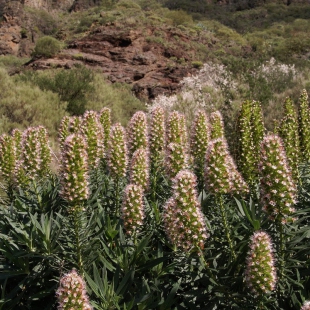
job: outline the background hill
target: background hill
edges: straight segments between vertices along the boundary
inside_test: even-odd
[[[190,86],[193,98],[203,97],[207,111],[222,110],[227,124],[232,121],[243,100],[252,99],[261,101],[264,108],[268,130],[273,128],[273,120],[281,117],[281,107],[287,95],[296,101],[302,89],[310,90],[309,68],[310,46],[309,36],[310,1],[169,1],[122,0],[118,1],[107,0],[97,1],[90,0],[60,1],[6,1],[0,0],[1,21],[0,28],[0,61],[6,81],[3,85],[0,130],[5,133],[15,126],[24,127],[44,120],[39,117],[30,92],[35,88],[43,97],[51,93],[54,97],[51,106],[57,106],[58,116],[47,126],[52,134],[56,131],[60,118],[66,114],[81,114],[87,109],[99,109],[103,106],[112,107],[114,120],[125,123],[137,109],[146,109],[145,104],[161,95],[169,96],[186,92],[189,84],[183,80],[198,75],[201,85]],[[23,89],[23,101],[18,103],[19,109],[12,109],[12,89],[5,89],[6,83],[15,85],[14,94]],[[180,110],[185,98],[178,94],[179,103],[173,106]],[[31,112],[25,122],[25,107],[30,107]],[[199,74],[205,62],[208,66]]]

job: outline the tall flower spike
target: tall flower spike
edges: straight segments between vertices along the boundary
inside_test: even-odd
[[[224,130],[224,126],[223,119],[222,115],[220,111],[216,111],[216,112],[211,113],[210,117],[211,131],[210,139],[212,140],[214,139],[223,138],[225,135]]]
[[[66,116],[62,119],[58,132],[59,140],[61,149],[62,148],[65,141],[68,136],[74,133],[78,134],[79,132],[80,134],[80,129],[82,122],[82,117],[72,116],[73,117],[67,116]]]
[[[83,202],[88,198],[89,194],[88,169],[87,158],[86,143],[83,136],[78,134],[72,134],[66,138],[62,152],[61,171],[61,190],[60,194],[74,209],[73,211],[80,207]]]
[[[243,102],[240,113],[238,119],[238,165],[244,178],[252,185],[258,182],[258,178],[259,174],[258,169],[258,165],[260,149],[260,145],[264,135],[264,127],[262,119],[262,113],[260,104],[258,102],[250,100]]]
[[[167,144],[174,143],[180,144],[187,152],[187,142],[188,142],[186,126],[185,117],[184,115],[176,111],[173,111],[169,116],[167,124]]]
[[[0,173],[4,179],[8,181],[9,183],[13,183],[15,173],[16,163],[16,151],[15,142],[13,137],[5,134],[4,134],[0,136]]]
[[[210,126],[208,118],[205,112],[200,109],[196,114],[192,133],[191,142],[191,152],[194,158],[194,162],[196,167],[199,171],[203,171],[204,167],[205,159],[207,148],[210,138]]]
[[[301,309],[302,310],[310,310],[310,301],[305,301]]]
[[[157,107],[152,110],[151,115],[150,131],[149,135],[150,153],[151,159],[153,163],[157,163],[162,159],[163,159],[165,147],[166,140],[165,127],[165,114],[164,110],[160,107]]]
[[[121,212],[121,218],[123,219],[125,231],[129,234],[133,234],[138,231],[142,229],[143,221],[145,216],[144,212],[143,195],[143,190],[141,186],[134,184],[130,184],[126,186]]]
[[[13,129],[12,132],[12,138],[13,138],[16,149],[16,158],[17,160],[21,158],[22,152],[22,131],[17,129]]]
[[[271,220],[278,220],[283,223],[293,220],[291,216],[294,211],[294,205],[296,202],[297,188],[291,176],[291,171],[288,165],[283,145],[281,139],[275,135],[269,135],[264,138],[261,147],[261,158],[259,166],[261,178],[260,181],[261,201],[263,205],[263,209],[268,215]]]
[[[220,138],[211,141],[208,146],[206,157],[205,170],[205,181],[206,189],[210,192],[215,195],[222,194],[234,193],[241,194],[248,191],[248,188],[246,184],[240,174],[237,170],[233,160],[229,153],[228,149],[227,144],[224,138]]]
[[[126,176],[128,162],[127,147],[125,139],[125,131],[123,127],[118,123],[112,126],[109,145],[109,159],[108,164],[111,175],[115,178],[121,178]]]
[[[60,279],[59,286],[56,292],[56,294],[58,301],[58,310],[89,310],[93,309],[88,298],[86,290],[86,285],[84,281],[81,276],[77,273],[74,268],[72,271],[66,274]]]
[[[137,111],[133,116],[130,121],[128,125],[128,129],[127,133],[129,148],[131,156],[137,149],[142,148],[148,148],[148,136],[147,121],[146,114],[141,111]]]
[[[51,147],[50,149],[48,134],[46,128],[42,126],[38,126],[38,137],[40,145],[41,150],[40,153],[41,163],[39,171],[39,175],[41,178],[47,176],[50,170],[51,158]]]
[[[84,113],[83,120],[81,126],[81,133],[84,135],[87,145],[88,163],[89,167],[95,168],[99,165],[100,161],[104,156],[103,133],[102,127],[100,122],[99,122],[97,113],[94,111],[87,111]]]
[[[170,178],[174,178],[177,174],[180,171],[188,168],[188,156],[184,148],[181,144],[177,143],[171,143],[167,146],[166,159],[166,171],[168,175]]]
[[[309,161],[310,159],[310,113],[308,99],[308,95],[305,89],[303,91],[299,99],[299,128],[300,144],[301,154],[304,161]]]
[[[188,170],[181,170],[173,181],[173,196],[168,200],[164,206],[163,216],[163,220],[166,233],[171,243],[178,248],[185,251],[192,250],[196,251],[204,248],[204,244],[208,236],[203,216],[198,199],[196,188],[196,178],[194,174]]]
[[[250,249],[247,256],[246,263],[246,268],[245,275],[246,283],[250,289],[252,293],[256,296],[260,296],[265,295],[271,293],[275,289],[276,285],[276,276],[275,263],[273,255],[273,248],[271,240],[268,234],[262,231],[256,231],[252,237],[251,236]]]
[[[133,184],[140,185],[144,191],[147,191],[149,187],[149,158],[147,150],[145,149],[139,148],[141,149],[136,150],[132,157],[130,171],[130,183]]]
[[[290,98],[286,98],[284,107],[285,111],[285,114],[278,127],[278,132],[283,141],[288,161],[289,165],[291,168],[293,180],[297,183],[299,174],[298,170],[298,166],[300,161],[299,143],[298,122],[298,117],[296,112],[294,108],[294,104]]]
[[[102,126],[103,134],[103,143],[105,151],[106,152],[107,152],[109,143],[111,127],[111,111],[109,108],[105,107],[99,113],[99,120]]]

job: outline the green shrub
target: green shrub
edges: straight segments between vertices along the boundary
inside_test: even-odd
[[[185,24],[189,24],[193,22],[193,20],[191,16],[189,14],[182,10],[177,10],[179,11],[171,11],[167,13],[165,17],[171,19],[173,24],[174,25],[176,26]]]
[[[35,48],[32,55],[35,56],[51,57],[60,52],[60,51],[63,47],[63,45],[61,42],[54,38],[49,36],[46,36],[42,37],[37,40]]]
[[[128,9],[137,9],[141,10],[141,9],[140,5],[135,2],[136,1],[126,0],[122,0],[117,3],[117,7],[122,7]]]
[[[203,65],[204,64],[200,61],[192,61],[192,66],[195,68],[200,69]]]

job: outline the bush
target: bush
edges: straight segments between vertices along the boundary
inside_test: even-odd
[[[35,48],[32,55],[33,56],[51,57],[60,52],[60,51],[63,47],[63,45],[61,42],[54,38],[49,36],[46,36],[42,37],[37,40]]]
[[[178,10],[180,11],[171,11],[166,14],[166,18],[168,18],[172,20],[173,25],[177,26],[180,25],[189,24],[193,22],[193,20],[191,16],[189,14],[182,10]]]

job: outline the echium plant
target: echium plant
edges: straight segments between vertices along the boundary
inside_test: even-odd
[[[102,126],[103,134],[103,143],[105,152],[107,152],[109,143],[111,127],[111,111],[109,108],[105,107],[106,108],[101,109],[99,113],[99,120]]]
[[[277,280],[276,273],[275,262],[273,254],[273,247],[272,242],[270,236],[266,232],[262,231],[257,231],[252,235],[251,239],[249,249],[250,247],[246,260],[246,267],[245,276],[246,284],[251,291],[255,297],[261,297],[269,294],[275,290]]]
[[[163,220],[166,233],[172,245],[181,250],[189,251],[187,250],[197,251],[204,248],[205,243],[208,236],[203,214],[201,210],[196,189],[196,177],[190,170],[182,170],[177,175],[173,181],[173,196],[165,203],[163,211]]]
[[[59,282],[59,286],[56,292],[57,300],[58,298],[58,310],[89,310],[93,309],[91,305],[87,294],[85,282],[74,268],[72,271],[62,276]]]
[[[14,180],[16,164],[16,149],[15,142],[13,137],[6,134],[4,134],[0,136],[0,174],[8,183],[8,184],[12,185]]]
[[[302,306],[300,310],[310,310],[310,301],[305,301]]]
[[[185,117],[184,115],[176,111],[173,111],[169,116],[167,124],[167,144],[173,143],[177,143],[181,145],[184,149],[186,152],[187,150],[187,142],[188,142]]]
[[[38,138],[40,145],[41,151],[40,149],[40,154],[41,162],[39,172],[38,170],[39,177],[44,178],[42,177],[47,177],[50,171],[51,159],[52,159],[51,154],[51,149],[49,144],[49,140],[48,133],[45,127],[39,125],[38,130]]]
[[[83,136],[78,134],[72,134],[67,137],[64,144],[64,147],[61,154],[61,165],[60,169],[61,177],[61,189],[60,193],[63,198],[69,203],[71,209],[68,211],[73,211],[80,210],[84,202],[88,199],[89,193],[89,184],[87,152],[86,150],[87,146],[85,140]]]
[[[142,187],[143,191],[147,191],[149,187],[149,156],[147,150],[142,148],[139,148],[139,149],[135,151],[132,157],[130,169],[130,183],[138,185]]]
[[[281,223],[285,223],[288,221],[292,221],[292,214],[294,211],[294,204],[296,203],[297,189],[296,185],[293,181],[290,168],[288,164],[283,144],[280,137],[272,134],[265,137],[261,145],[261,153],[259,166],[260,176],[261,176],[260,180],[261,202],[264,210],[268,215],[271,220],[275,220]]]
[[[260,150],[260,145],[264,135],[264,127],[262,117],[262,112],[260,104],[255,101],[246,100],[248,101],[243,102],[240,113],[238,119],[238,151],[237,149],[238,157],[238,166],[243,176],[248,183],[252,185],[257,184],[259,176],[258,169],[259,154]]]
[[[74,133],[79,133],[82,121],[82,117],[72,116],[64,116],[60,124],[60,126],[58,130],[58,134],[59,138],[60,146],[62,148],[65,141],[68,136]]]
[[[227,143],[224,138],[220,138],[213,140],[209,143],[206,155],[205,170],[205,182],[206,190],[215,195],[230,194],[241,194],[246,193],[248,189],[247,185],[238,171],[230,154],[229,153]]]
[[[225,136],[224,126],[223,119],[222,115],[220,111],[215,111],[210,114],[210,124],[211,128],[210,137],[211,140],[221,138]]]
[[[171,143],[167,146],[166,155],[166,171],[167,175],[171,178],[174,178],[177,174],[180,171],[188,168],[189,164],[188,163],[188,156],[185,149],[184,148],[181,144],[177,143]]]
[[[113,125],[111,131],[110,139],[109,144],[109,159],[108,163],[109,169],[111,174],[114,179],[120,179],[126,177],[127,168],[128,162],[128,158],[126,141],[126,137],[124,128],[118,123]]]
[[[156,107],[152,110],[151,115],[150,127],[149,136],[149,142],[150,154],[151,160],[154,165],[158,165],[161,160],[162,160],[164,156],[164,152],[166,144],[165,121],[165,112],[163,108],[160,107]]]
[[[21,157],[22,153],[22,136],[23,134],[21,130],[17,129],[13,129],[11,134],[14,141],[14,142],[16,149],[16,159],[19,159]]]
[[[277,129],[278,134],[279,134],[283,141],[284,145],[289,166],[290,166],[294,182],[298,181],[299,172],[298,171],[298,167],[300,160],[299,140],[298,123],[298,117],[296,112],[292,101],[290,98],[286,98],[284,108],[284,116],[279,125]]]
[[[132,156],[135,151],[140,148],[144,148],[148,149],[148,131],[146,114],[141,111],[137,111],[132,117],[128,125],[127,134],[128,143],[129,147],[130,155]]]
[[[196,173],[198,178],[198,182],[202,184],[204,172],[204,167],[207,148],[210,138],[210,127],[208,118],[205,112],[200,109],[196,114],[194,123],[192,131],[191,142],[191,146],[190,150],[193,157],[194,164],[196,169]]]
[[[81,133],[84,135],[87,145],[88,163],[89,167],[95,168],[99,166],[100,161],[104,156],[103,132],[101,124],[99,121],[97,113],[94,111],[86,111],[83,116],[83,120],[81,126]]]
[[[126,233],[133,235],[140,231],[142,228],[145,215],[144,212],[143,193],[143,189],[140,185],[134,184],[130,184],[126,186],[122,205],[121,212],[121,216]]]
[[[310,112],[308,100],[308,95],[305,89],[303,91],[299,99],[299,109],[298,113],[299,123],[299,129],[300,145],[301,155],[303,160],[305,161],[309,161],[310,159]]]

